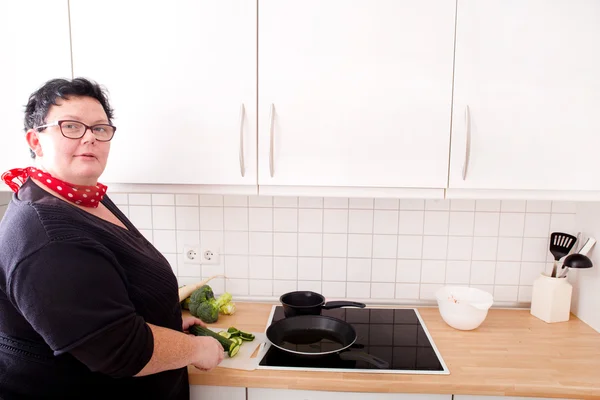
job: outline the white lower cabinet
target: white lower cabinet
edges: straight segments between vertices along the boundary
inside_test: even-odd
[[[348,392],[315,391],[299,390],[271,389],[254,388],[248,388],[248,400],[324,400],[395,400],[451,400],[453,395],[425,394],[378,393]]]
[[[454,395],[453,399],[456,400],[551,400],[548,398],[543,398],[539,397],[535,398],[531,397],[521,397],[499,396],[494,396],[472,395]],[[569,399],[551,399],[554,400],[571,400]]]
[[[246,400],[246,388],[244,387],[209,386],[194,385],[190,385],[190,400]]]

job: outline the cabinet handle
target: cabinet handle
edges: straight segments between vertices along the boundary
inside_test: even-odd
[[[243,102],[241,105],[240,112],[240,126],[239,153],[239,157],[241,176],[244,177],[245,175],[245,171],[244,150],[244,138],[243,134],[244,132],[243,125],[244,127],[245,109]]]
[[[465,116],[466,138],[465,155],[462,170],[462,179],[465,181],[470,158],[471,136],[470,115],[470,110],[467,104],[465,111]]]
[[[270,153],[269,160],[270,172],[270,176],[273,177],[274,175],[274,112],[275,114],[274,104],[271,104],[270,111]]]

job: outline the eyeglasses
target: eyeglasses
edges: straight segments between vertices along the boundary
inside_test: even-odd
[[[112,139],[116,130],[115,126],[107,124],[98,124],[91,126],[89,126],[81,122],[72,120],[59,120],[48,124],[36,127],[35,129],[39,131],[44,128],[55,126],[59,126],[61,132],[64,137],[71,139],[78,139],[84,136],[88,128],[99,142],[107,142]]]

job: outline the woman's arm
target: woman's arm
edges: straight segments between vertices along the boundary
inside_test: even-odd
[[[198,368],[205,370],[209,370],[217,366],[222,360],[224,356],[224,352],[220,343],[215,339],[211,337],[198,337],[150,324],[147,324],[152,332],[154,339],[154,346],[152,356],[148,363],[134,376],[144,376],[168,370],[181,368],[191,364]]]

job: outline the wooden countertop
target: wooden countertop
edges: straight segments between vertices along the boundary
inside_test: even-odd
[[[572,315],[569,322],[548,324],[530,315],[529,310],[491,309],[485,321],[478,329],[471,331],[459,331],[450,327],[442,320],[437,308],[417,307],[420,314],[433,340],[450,371],[450,375],[426,375],[317,372],[265,370],[246,371],[218,368],[206,373],[190,366],[190,384],[201,385],[234,386],[306,390],[362,392],[458,394],[559,398],[600,399],[600,334]],[[232,316],[220,316],[218,322],[209,326],[224,327],[235,326],[247,331],[264,332],[272,304],[236,302],[237,312]]]

